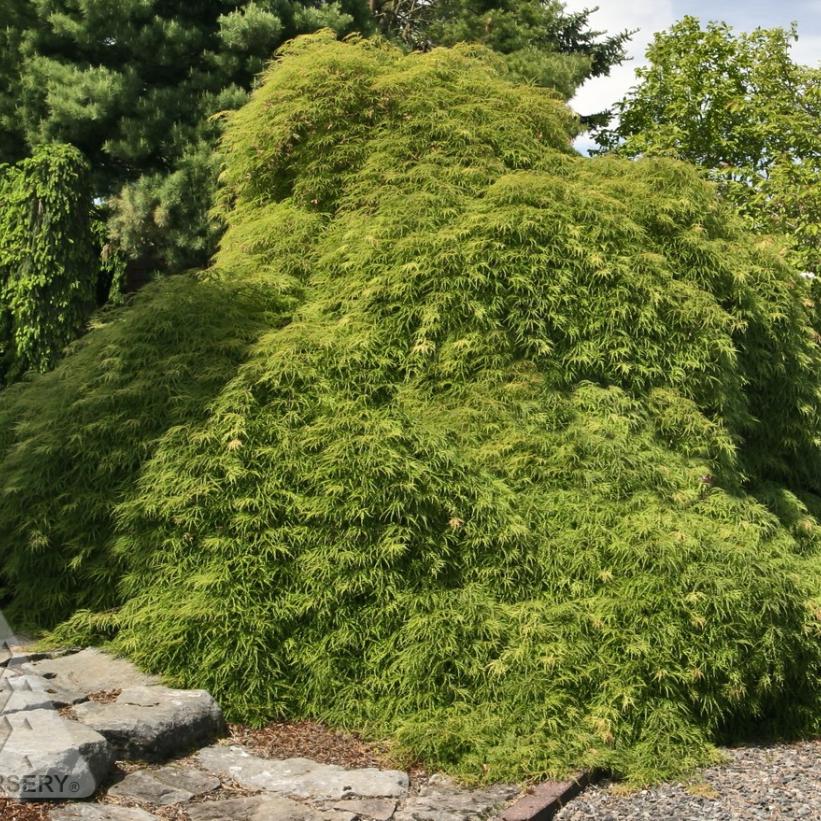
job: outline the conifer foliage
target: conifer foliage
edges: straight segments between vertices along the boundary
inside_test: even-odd
[[[104,199],[111,212],[109,239],[142,269],[175,272],[207,263],[214,249],[216,229],[206,218],[214,188],[211,157],[219,126],[212,114],[242,105],[253,80],[280,44],[295,35],[327,26],[341,33],[369,30],[368,10],[364,0],[344,0],[328,3],[318,0],[174,0],[11,0],[0,38],[5,51],[0,58],[0,124],[13,126],[11,142],[0,135],[0,159],[18,159],[20,152],[54,141],[72,144],[91,162],[94,196]]]
[[[234,719],[310,716],[393,739],[398,752],[471,779],[522,778],[584,765],[610,767],[641,783],[711,759],[711,742],[752,722],[793,731],[819,728],[818,523],[819,360],[806,285],[768,244],[750,235],[695,170],[674,161],[577,157],[568,146],[576,123],[561,101],[543,89],[513,82],[507,63],[481,46],[408,55],[376,41],[340,41],[322,32],[290,43],[245,107],[230,118],[224,138],[221,213],[228,226],[213,275],[183,292],[164,282],[89,336],[54,372],[0,396],[0,528],[5,534],[2,571],[18,612],[55,624],[58,640],[101,640],[178,682],[210,688]]]
[[[95,304],[99,264],[87,163],[78,150],[65,144],[44,147],[15,166],[0,166],[0,385],[17,378],[27,370],[43,371],[51,367],[63,348],[76,337]]]
[[[415,49],[425,49],[435,46],[451,46],[461,42],[479,43],[503,55],[510,68],[521,78],[558,90],[569,100],[587,77],[607,75],[612,67],[626,59],[625,46],[631,35],[627,30],[610,36],[590,29],[590,17],[594,10],[569,11],[557,0],[434,0],[427,2],[412,0],[369,0],[369,6],[381,31]]]

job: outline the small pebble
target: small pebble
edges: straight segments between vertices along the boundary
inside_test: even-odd
[[[729,757],[727,763],[704,770],[690,784],[664,784],[628,795],[617,795],[612,791],[610,782],[604,781],[592,786],[562,809],[555,818],[559,821],[677,821],[821,821],[821,740],[791,744],[737,747],[725,750]]]

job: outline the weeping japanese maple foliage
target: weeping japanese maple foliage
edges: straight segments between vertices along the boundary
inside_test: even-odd
[[[518,84],[490,51],[464,46],[408,56],[378,41],[340,41],[320,32],[287,45],[245,107],[230,117],[223,144],[220,214],[229,226],[211,274],[174,291],[159,286],[95,332],[53,372],[0,398],[0,512],[5,577],[17,611],[54,625],[58,640],[101,641],[178,683],[209,688],[234,720],[308,716],[393,740],[395,752],[470,779],[521,779],[583,766],[605,766],[642,783],[711,760],[714,741],[755,721],[787,733],[818,730],[819,679],[818,436],[819,360],[809,291],[770,238],[752,236],[693,169],[677,162],[579,158],[569,147],[576,122],[564,104],[544,89]],[[162,320],[166,333],[152,347],[151,326]],[[114,411],[101,391],[113,379]]]

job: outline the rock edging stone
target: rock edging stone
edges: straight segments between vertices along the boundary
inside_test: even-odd
[[[77,720],[95,730],[107,739],[118,757],[128,760],[163,761],[170,757],[211,741],[225,732],[225,724],[221,710],[211,695],[203,690],[181,690],[152,685],[135,687],[123,690],[113,703],[84,702],[74,708]]]
[[[37,709],[2,716],[5,738],[0,751],[0,776],[4,792],[11,797],[29,800],[63,798],[83,798],[92,795],[100,782],[106,778],[114,762],[113,750],[104,737],[87,726],[61,717],[55,710]]]
[[[305,758],[267,759],[256,756],[239,746],[213,745],[197,752],[197,761],[206,769],[232,779],[242,787],[283,794],[290,797],[318,801],[335,801],[347,798],[400,798],[405,796],[409,787],[408,773],[396,770],[381,770],[374,768],[346,769],[337,765],[325,765]]]

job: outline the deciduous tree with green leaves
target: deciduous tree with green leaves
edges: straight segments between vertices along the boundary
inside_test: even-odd
[[[705,169],[744,213],[757,231],[785,233],[791,239],[793,261],[806,271],[821,272],[821,70],[796,64],[791,55],[791,44],[798,38],[796,29],[758,29],[749,33],[737,33],[725,23],[710,23],[703,27],[695,17],[685,17],[668,31],[658,34],[646,53],[650,64],[636,71],[639,82],[616,107],[617,125],[600,129],[595,136],[602,148],[628,156],[665,155],[686,159]]]

